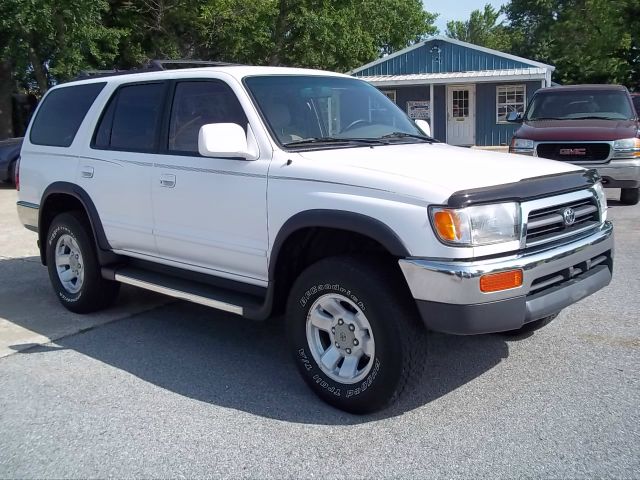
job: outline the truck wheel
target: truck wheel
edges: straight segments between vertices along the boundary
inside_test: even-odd
[[[405,283],[400,273],[391,268],[382,268],[364,260],[350,257],[332,257],[320,261],[307,268],[294,283],[288,301],[286,322],[290,345],[297,366],[306,382],[317,395],[330,404],[344,411],[361,414],[373,412],[384,407],[399,396],[409,385],[413,385],[422,371],[426,357],[426,330],[420,321],[414,303],[408,292],[400,287]]]
[[[556,318],[558,314],[555,314],[550,316],[524,324],[521,328],[504,332],[502,332],[503,335],[512,336],[517,336],[521,335],[538,330],[542,328],[547,325]]]
[[[639,203],[640,199],[640,188],[622,188],[621,191],[621,195],[620,199],[621,203],[628,205],[635,205]]]
[[[64,307],[73,312],[80,313],[89,313],[105,308],[113,302],[119,290],[119,283],[103,279],[100,270],[95,251],[91,230],[82,216],[74,211],[57,215],[50,225],[45,246],[47,264],[50,280],[58,298]]]
[[[8,171],[8,176],[6,180],[6,183],[13,184],[15,185],[16,175],[16,167],[17,161],[13,161],[10,165]]]

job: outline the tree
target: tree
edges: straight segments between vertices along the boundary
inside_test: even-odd
[[[419,0],[260,0],[253,2],[246,2],[242,0],[207,0],[200,14],[200,27],[207,51],[215,58],[259,64],[300,66],[344,71],[406,46],[436,31],[433,22],[437,16],[424,11],[422,4]]]
[[[557,69],[555,79],[562,83],[620,83],[632,86],[633,77],[639,66],[637,19],[631,15],[638,10],[638,0],[513,0],[504,9],[510,23],[513,45],[513,52],[519,55],[555,65]],[[634,32],[632,22],[636,24]]]
[[[465,21],[448,21],[447,26],[446,35],[451,38],[502,51],[508,51],[511,47],[511,40],[508,28],[499,20],[501,14],[501,10],[497,10],[490,4],[486,4],[483,10],[474,10],[471,14],[469,19]]]

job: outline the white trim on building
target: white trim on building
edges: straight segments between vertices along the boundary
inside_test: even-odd
[[[354,74],[389,60],[395,57],[405,54],[426,44],[433,41],[441,41],[476,50],[481,52],[524,63],[548,71],[548,79],[547,86],[550,86],[551,73],[555,70],[554,66],[549,65],[513,55],[488,48],[446,37],[440,36],[430,38],[378,59],[348,72],[348,74]]]
[[[450,84],[469,83],[492,82],[517,82],[537,80],[546,81],[548,70],[543,68],[524,68],[523,69],[491,70],[461,72],[393,75],[358,76],[358,78],[380,87],[385,87],[409,85]]]

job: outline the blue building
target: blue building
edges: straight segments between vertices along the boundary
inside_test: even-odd
[[[375,85],[412,117],[428,120],[435,138],[453,145],[499,146],[508,144],[516,127],[506,121],[507,114],[512,111],[522,112],[537,89],[551,85],[551,76],[555,67],[501,52],[445,37],[434,37],[379,59],[356,69],[349,73]]]

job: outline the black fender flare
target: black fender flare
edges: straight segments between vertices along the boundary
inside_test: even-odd
[[[43,228],[44,214],[47,200],[51,195],[58,194],[68,195],[78,200],[83,207],[87,215],[92,231],[95,240],[100,263],[104,264],[102,252],[106,253],[110,251],[111,247],[107,239],[103,226],[96,208],[88,193],[81,187],[75,184],[68,182],[59,181],[51,184],[44,190],[41,200],[39,212],[38,227],[38,231],[41,259],[43,264],[46,264],[45,252],[46,236],[48,232]]]
[[[278,258],[282,246],[290,235],[301,229],[310,227],[331,228],[360,234],[366,236],[378,242],[394,256],[399,257],[409,257],[410,253],[399,237],[388,225],[377,219],[363,214],[346,211],[323,209],[314,209],[300,212],[288,219],[279,230],[276,236],[269,259],[269,280],[273,282]]]

